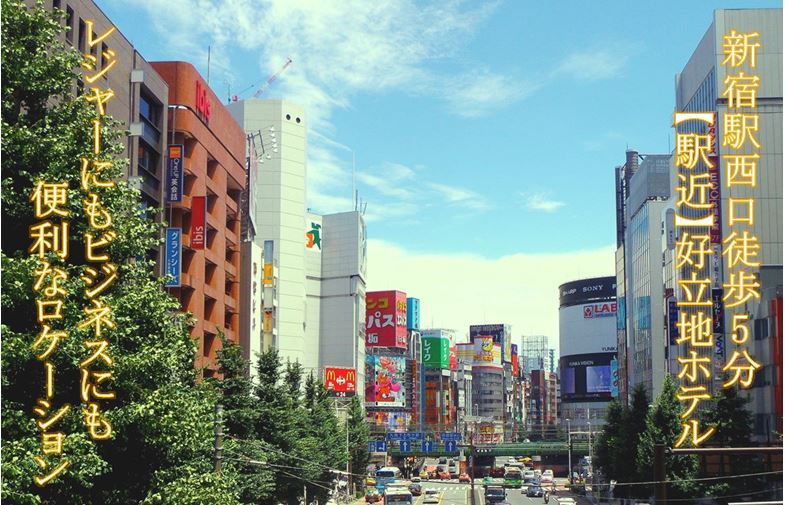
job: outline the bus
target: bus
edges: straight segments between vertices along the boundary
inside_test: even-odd
[[[394,482],[401,479],[401,473],[399,467],[384,467],[376,471],[375,475],[376,481],[376,487],[380,489],[385,489],[386,485]]]
[[[386,490],[384,494],[384,505],[413,505],[413,495],[405,488],[394,487]]]
[[[521,469],[516,467],[507,467],[504,476],[504,488],[521,488],[523,475]]]

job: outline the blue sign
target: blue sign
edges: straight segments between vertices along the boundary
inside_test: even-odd
[[[386,440],[391,441],[396,441],[403,440],[404,436],[403,438],[404,433],[400,432],[390,432],[386,433]]]
[[[376,448],[375,446],[376,451],[374,452],[387,452],[387,445],[385,441],[376,441]]]
[[[374,441],[369,441],[368,444],[368,452],[371,453],[375,452],[376,444],[376,442]]]
[[[386,441],[418,440],[422,440],[424,438],[422,432],[387,432],[386,435]]]
[[[614,398],[619,396],[619,379],[618,362],[615,356],[611,361],[610,365],[611,375],[611,394]]]
[[[420,330],[420,300],[417,298],[413,298],[409,297],[411,298],[407,298],[407,330]]]
[[[409,433],[405,433],[405,435],[404,439],[407,440],[422,440],[424,437],[422,432],[413,432]]]
[[[676,345],[679,335],[678,324],[679,312],[675,298],[668,301],[668,329],[669,345]]]
[[[429,453],[433,451],[433,448],[434,442],[430,440],[424,440],[426,441],[422,441],[422,452]]]
[[[450,440],[452,441],[446,441],[444,442],[445,452],[457,452],[457,443],[458,442]]]
[[[181,285],[181,261],[182,253],[181,228],[166,228],[165,253],[164,264],[165,262],[165,275],[172,277],[165,282],[165,287],[177,287]]]
[[[183,161],[184,145],[168,145],[167,169],[166,178],[166,185],[165,189],[167,202],[182,202],[184,182]]]
[[[410,452],[411,450],[411,442],[407,440],[404,440],[400,441],[399,446],[401,452]]]
[[[440,434],[442,442],[443,441],[458,441],[462,440],[462,436],[461,433],[457,432],[443,432]]]

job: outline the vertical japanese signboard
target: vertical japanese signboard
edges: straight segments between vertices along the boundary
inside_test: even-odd
[[[450,345],[449,338],[441,334],[441,330],[423,330],[421,333],[422,355],[422,361],[425,368],[432,369],[447,369],[450,365]]]
[[[383,347],[407,348],[406,296],[404,292],[394,291],[366,292],[366,346],[372,347],[376,346]]]
[[[413,298],[409,297],[411,298],[407,298],[407,329],[412,330],[420,330],[420,300],[417,298]]]
[[[190,229],[190,245],[191,249],[198,250],[204,249],[205,244],[206,226],[206,198],[203,196],[194,196],[192,199],[191,224]]]
[[[181,202],[183,194],[184,182],[183,164],[184,148],[182,144],[168,146],[167,172],[166,177],[166,201],[170,203]]]
[[[170,277],[165,284],[166,287],[177,287],[181,285],[181,261],[182,251],[181,232],[180,228],[166,228],[165,249],[165,275]]]

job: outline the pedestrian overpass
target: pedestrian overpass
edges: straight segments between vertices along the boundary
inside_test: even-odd
[[[567,456],[569,449],[567,441],[551,441],[545,442],[510,443],[503,444],[481,445],[475,445],[475,454],[479,457],[518,457],[522,456],[529,457],[537,455],[542,456]],[[415,444],[412,444],[412,451],[402,452],[397,448],[389,448],[388,454],[395,457],[429,457],[452,456],[458,455],[461,449],[467,450],[469,446],[465,444],[459,444],[458,449],[450,452],[444,450],[443,444],[434,444],[433,450],[427,453],[420,450],[415,450]],[[590,454],[588,441],[577,441],[572,443],[572,457],[578,457]]]

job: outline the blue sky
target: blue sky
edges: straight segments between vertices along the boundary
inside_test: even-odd
[[[648,154],[668,152],[675,77],[711,23],[713,8],[781,7],[781,2],[631,2],[627,1],[585,2],[341,2],[214,0],[100,0],[100,6],[148,60],[191,60],[206,76],[207,46],[212,45],[211,86],[223,97],[228,84],[236,91],[268,77],[291,55],[295,62],[264,94],[269,98],[289,98],[305,106],[309,122],[309,206],[324,213],[351,209],[351,155],[341,144],[356,151],[358,188],[367,205],[368,234],[378,253],[370,256],[370,287],[407,289],[411,292],[432,289],[412,278],[410,286],[395,286],[401,269],[429,263],[430,285],[449,274],[436,272],[441,258],[493,263],[497,269],[516,258],[529,266],[558,253],[566,264],[578,262],[531,295],[555,300],[555,282],[571,280],[563,275],[612,275],[615,235],[613,167],[623,162],[626,146]],[[555,312],[538,323],[521,322],[519,331],[555,333]],[[434,316],[447,327],[465,324],[447,305]],[[501,303],[489,302],[486,318],[511,318],[492,309]],[[502,287],[487,285],[486,292],[498,292]]]

